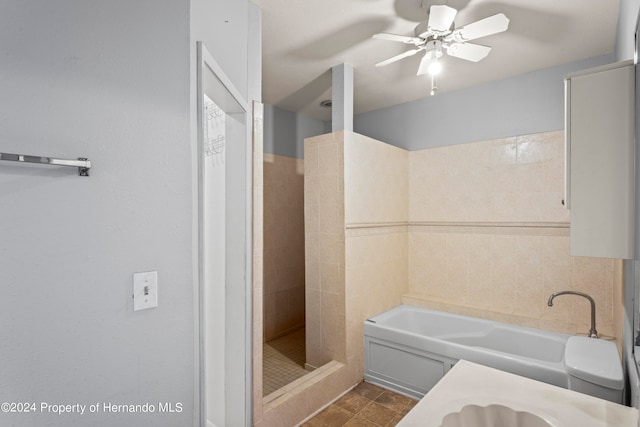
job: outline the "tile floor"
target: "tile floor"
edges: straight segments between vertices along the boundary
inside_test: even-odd
[[[263,396],[266,396],[275,391],[308,373],[304,368],[305,360],[305,329],[303,328],[289,334],[263,344]]]
[[[304,427],[379,427],[395,426],[415,405],[417,401],[407,397],[366,382],[362,382],[357,386],[334,403],[302,425]]]

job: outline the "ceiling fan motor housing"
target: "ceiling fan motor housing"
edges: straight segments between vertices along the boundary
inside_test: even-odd
[[[425,37],[422,35],[428,32],[434,34],[429,36],[429,38],[436,37],[443,37],[451,33],[450,29],[442,31],[438,31],[433,29],[434,28],[429,28],[429,21],[423,21],[417,25],[414,29],[414,33],[416,37]]]
[[[434,51],[436,52],[436,58],[440,58],[442,55],[442,42],[443,41],[435,39],[437,40],[431,40],[426,43],[425,47],[427,52]]]

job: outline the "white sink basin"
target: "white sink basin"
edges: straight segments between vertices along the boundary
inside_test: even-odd
[[[460,412],[449,413],[443,419],[441,427],[553,427],[553,425],[544,419],[536,415],[529,412],[514,410],[506,406],[494,404],[486,406],[481,406],[470,404],[461,408]]]
[[[484,427],[489,426],[526,427],[605,427],[640,426],[638,409],[622,405],[491,368],[460,359],[449,371],[417,404],[398,424],[398,427]],[[505,418],[499,418],[495,413],[502,414]]]

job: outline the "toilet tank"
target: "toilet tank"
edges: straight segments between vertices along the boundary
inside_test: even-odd
[[[601,386],[571,375],[569,375],[569,389],[616,403],[623,404],[623,389],[615,389]]]
[[[569,389],[617,403],[623,403],[624,389],[624,379],[622,365],[615,342],[601,339],[574,336],[569,338],[565,350],[565,362],[569,380]]]

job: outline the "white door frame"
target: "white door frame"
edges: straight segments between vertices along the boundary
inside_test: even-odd
[[[225,339],[219,344],[224,351],[224,401],[225,413],[221,425],[251,425],[252,381],[251,375],[252,343],[251,293],[252,287],[252,168],[251,117],[249,105],[201,41],[197,43],[197,134],[198,226],[198,297],[197,308],[198,328],[197,332],[198,358],[197,383],[199,387],[199,422],[202,427],[213,424],[207,422],[206,357],[205,339],[207,334],[205,298],[204,237],[205,222],[204,201],[204,123],[203,116],[204,94],[207,90],[213,92],[213,101],[240,124],[240,131],[230,136],[226,143],[225,226],[226,230],[225,245],[225,324],[213,326],[221,329]]]

